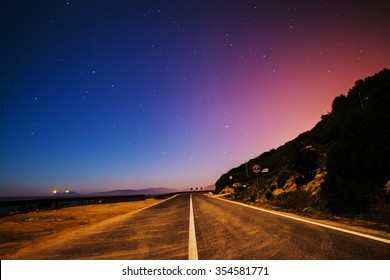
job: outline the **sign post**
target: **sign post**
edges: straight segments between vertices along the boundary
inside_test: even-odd
[[[260,166],[261,165],[255,164],[252,167],[252,172],[257,175],[261,173],[262,169]],[[259,187],[258,176],[256,176],[256,185],[258,189]]]
[[[261,168],[261,166],[257,164],[254,164],[251,169],[254,174],[258,176],[256,176],[256,183],[258,188],[259,186],[259,174],[262,173],[267,173],[269,172],[269,168]]]

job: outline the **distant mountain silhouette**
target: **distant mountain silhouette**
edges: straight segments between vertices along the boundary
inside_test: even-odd
[[[124,190],[115,190],[111,191],[99,192],[89,193],[92,195],[101,195],[105,196],[105,195],[109,196],[128,195],[143,195],[141,194],[150,195],[158,195],[170,193],[179,191],[177,189],[163,188],[149,188],[145,189],[135,190],[130,189]]]
[[[203,190],[207,190],[214,191],[216,187],[215,185],[210,185],[205,187],[204,186]]]

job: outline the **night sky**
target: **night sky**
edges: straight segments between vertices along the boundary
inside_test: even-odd
[[[0,29],[1,33],[0,56],[0,195],[45,195],[56,189],[85,193],[118,189],[161,187],[178,188],[203,187],[215,183],[223,173],[266,151],[281,145],[313,127],[330,110],[333,99],[353,87],[355,81],[390,67],[390,1],[365,1],[154,1],[141,0],[125,1],[20,1],[2,0],[0,6]]]

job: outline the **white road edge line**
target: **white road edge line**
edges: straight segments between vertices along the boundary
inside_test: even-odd
[[[390,240],[370,235],[353,231],[336,227],[316,222],[303,219],[296,217],[294,217],[280,213],[268,210],[245,204],[233,201],[217,198],[217,199],[239,205],[254,209],[256,210],[265,212],[276,215],[281,216],[295,220],[323,227],[334,230],[339,231],[350,234],[374,240],[385,243],[390,244]]]
[[[126,216],[127,217],[133,216],[133,215],[137,214],[137,213],[152,207],[165,202],[178,196],[178,194],[177,194],[173,196],[163,200],[154,204],[149,205],[131,212],[120,215],[117,216],[103,221],[99,222],[99,224],[102,224],[106,222],[114,222],[121,219]]]
[[[192,200],[192,195],[190,195],[190,207],[189,226],[189,243],[188,252],[189,260],[198,260],[198,256],[196,239],[195,228],[194,218]]]
[[[165,202],[176,197],[177,196],[179,195],[177,194],[173,196],[163,200],[154,204],[144,207],[129,213],[127,214],[134,214],[147,209],[157,205]]]

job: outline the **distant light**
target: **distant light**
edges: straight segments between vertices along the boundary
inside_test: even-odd
[[[67,190],[66,189],[65,193],[69,193],[71,191]]]
[[[56,194],[57,192],[57,190],[53,190],[53,194]]]

